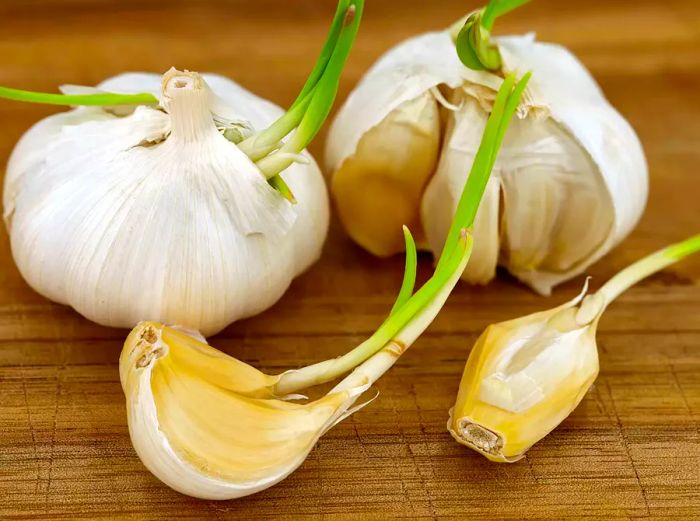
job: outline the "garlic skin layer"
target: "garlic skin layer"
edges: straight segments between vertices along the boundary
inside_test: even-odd
[[[120,377],[127,400],[127,412],[130,436],[134,447],[145,466],[164,483],[181,493],[204,499],[232,499],[255,493],[280,481],[300,466],[321,435],[342,419],[357,398],[369,386],[362,384],[330,393],[316,401],[300,404],[273,398],[256,398],[247,395],[246,391],[268,383],[269,377],[187,335],[165,330],[160,323],[140,323],[127,338],[120,359]]]
[[[533,71],[516,119],[507,133],[475,225],[475,251],[462,278],[472,283],[486,283],[493,278],[498,264],[540,293],[549,294],[554,286],[577,275],[619,243],[635,226],[645,207],[648,189],[647,166],[641,146],[632,128],[609,103],[585,67],[564,47],[535,41],[532,35],[496,38],[503,62],[503,73]],[[467,176],[501,78],[490,72],[469,70],[460,62],[448,31],[419,35],[396,46],[379,59],[352,92],[338,114],[328,135],[325,158],[328,169],[334,173],[332,192],[340,207],[371,204],[371,200],[382,200],[381,213],[387,221],[394,215],[407,215],[401,186],[426,185],[418,210],[428,249],[439,254],[463,184]],[[427,97],[442,105],[440,134],[432,139],[443,144],[437,156],[424,146],[422,169],[403,169],[403,178],[393,174],[395,188],[384,185],[381,193],[370,193],[371,185],[364,179],[365,193],[337,188],[346,170],[352,168],[357,179],[376,175],[372,161],[363,159],[362,150],[386,150],[400,166],[407,153],[408,139],[397,139],[380,131],[407,106]],[[386,255],[400,251],[400,229],[389,240],[377,239],[369,246],[363,236],[364,216],[340,214],[349,235],[369,251]],[[402,118],[403,128],[412,130],[413,140],[425,140],[425,129],[431,127],[430,114],[414,112],[413,119]]]
[[[478,339],[471,352],[463,374],[456,403],[451,411],[447,429],[457,441],[479,452],[492,461],[501,462],[513,462],[521,459],[529,448],[548,434],[576,408],[596,378],[599,370],[598,354],[595,336],[598,322],[604,308],[603,302],[599,295],[585,296],[586,287],[582,294],[568,303],[553,309],[489,326]]]
[[[329,222],[328,198],[321,173],[310,155],[303,153],[309,164],[294,164],[282,174],[299,202],[294,206],[269,185],[255,164],[222,134],[242,134],[267,127],[284,112],[277,106],[256,96],[222,76],[172,70],[165,74],[128,73],[106,80],[95,88],[65,87],[63,92],[78,93],[100,90],[121,93],[149,92],[160,98],[160,106],[100,108],[82,107],[46,118],[30,129],[15,147],[7,168],[3,199],[5,222],[10,235],[13,256],[23,277],[37,291],[55,302],[70,305],[85,317],[106,326],[131,327],[144,318],[175,323],[211,336],[235,320],[259,313],[278,301],[292,280],[319,257]]]

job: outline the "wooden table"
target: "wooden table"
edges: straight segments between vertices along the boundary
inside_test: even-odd
[[[288,518],[327,519],[423,518],[427,519],[572,518],[625,519],[700,518],[700,256],[649,279],[625,295],[607,312],[600,329],[601,376],[575,413],[516,465],[496,465],[452,441],[444,426],[470,346],[485,325],[558,304],[579,290],[583,276],[564,285],[548,300],[535,295],[504,274],[486,289],[460,285],[433,326],[379,383],[380,399],[329,432],[312,452],[304,465],[284,482],[253,497],[227,502],[198,501],[171,491],[146,471],[130,446],[116,361],[126,332],[96,326],[67,308],[52,304],[31,291],[14,268],[6,233],[0,233],[0,519],[61,519]],[[229,75],[249,88],[283,105],[290,102],[314,60],[333,10],[334,0],[273,1],[3,0],[0,4],[0,84],[47,91],[62,83],[92,84],[125,70],[166,71],[171,65]],[[609,97],[637,129],[646,148],[651,170],[651,197],[643,220],[629,239],[590,270],[596,285],[642,254],[700,231],[700,5],[697,0],[538,1],[499,24],[499,32],[538,31],[541,38],[567,44],[592,70]],[[235,324],[211,341],[217,346],[264,369],[278,370],[338,355],[372,332],[387,311],[400,281],[402,258],[378,261],[354,246],[335,223],[321,261],[296,281],[280,303],[259,317]],[[474,1],[371,0],[342,84],[340,100],[382,51],[411,34],[447,25],[475,6]],[[0,101],[0,162],[5,162],[15,142],[32,123],[53,112],[53,108]],[[426,278],[431,262],[423,257],[420,276]],[[323,134],[311,148],[320,158]]]

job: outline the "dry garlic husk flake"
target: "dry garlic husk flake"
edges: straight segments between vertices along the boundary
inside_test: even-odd
[[[294,164],[282,174],[299,202],[294,206],[268,184],[256,165],[223,134],[245,134],[268,126],[282,114],[282,110],[221,76],[172,70],[164,75],[129,73],[116,76],[93,88],[68,87],[63,90],[70,93],[109,91],[118,93],[151,92],[160,99],[160,106],[105,108],[82,107],[41,120],[21,138],[8,163],[3,202],[5,221],[10,234],[13,257],[25,280],[38,292],[56,302],[70,305],[87,318],[104,325],[129,327],[146,318],[179,324],[209,334],[217,332],[235,320],[258,313],[273,304],[284,292],[292,279],[318,258],[328,227],[328,200],[320,170],[309,155],[307,164]]]
[[[648,186],[646,161],[634,130],[604,98],[600,89],[583,65],[564,47],[535,41],[533,35],[496,38],[502,58],[504,73],[529,70],[533,72],[516,120],[507,134],[475,226],[475,252],[463,278],[476,284],[490,281],[498,263],[540,293],[548,294],[552,287],[578,274],[620,242],[636,224],[645,206]],[[428,248],[438,254],[457,200],[472,161],[501,77],[488,72],[468,69],[460,62],[448,31],[421,35],[403,42],[386,53],[367,73],[338,113],[327,139],[326,164],[335,174],[331,185],[346,229],[358,243],[373,253],[387,255],[401,250],[400,234],[396,231],[388,238],[376,232],[380,225],[365,216],[381,214],[383,222],[419,213]],[[433,127],[430,113],[414,111],[412,120],[400,123],[412,132],[411,137],[382,132],[405,108],[428,97],[442,105],[442,133],[428,140],[424,130]],[[406,168],[399,176],[390,168],[377,172],[378,157],[365,158],[364,150],[383,150],[382,163],[401,164],[415,141],[443,143],[437,159],[429,146],[424,146],[420,169]],[[420,207],[405,209],[416,198],[414,186],[425,186]],[[365,190],[348,187],[348,170]],[[357,212],[342,212],[342,208],[358,208]]]

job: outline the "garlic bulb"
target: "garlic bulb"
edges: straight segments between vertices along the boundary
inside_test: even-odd
[[[107,80],[96,87],[98,91],[153,93],[161,105],[118,108],[82,107],[44,119],[25,134],[13,151],[7,170],[4,195],[4,218],[11,237],[12,254],[25,280],[37,291],[53,301],[70,305],[87,318],[104,325],[129,327],[146,318],[175,323],[212,335],[235,320],[263,311],[281,297],[293,278],[319,258],[329,221],[327,194],[320,171],[308,153],[303,154],[305,164],[293,164],[283,174],[299,204],[293,205],[268,184],[254,162],[222,134],[228,132],[243,136],[272,124],[284,112],[222,76],[172,71],[164,75],[128,73]],[[68,93],[95,91],[71,87]]]
[[[505,140],[474,229],[476,251],[463,277],[471,283],[486,283],[494,277],[498,263],[541,294],[549,294],[552,287],[580,273],[614,247],[631,231],[645,208],[648,186],[646,161],[640,144],[632,128],[604,97],[600,89],[583,65],[564,47],[535,41],[533,35],[496,38],[502,61],[502,73],[531,70],[533,74],[518,114]],[[326,165],[333,173],[331,190],[345,227],[353,239],[371,252],[385,257],[401,250],[401,239],[395,224],[420,220],[429,251],[439,252],[497,90],[503,79],[496,73],[469,69],[460,62],[449,30],[416,36],[392,48],[369,70],[341,108],[331,128],[326,147]],[[379,214],[381,219],[367,218]]]
[[[700,250],[700,235],[654,253],[625,269],[609,281],[596,293],[586,296],[587,284],[580,295],[566,304],[550,310],[489,326],[478,339],[467,360],[455,406],[450,411],[448,430],[457,441],[479,452],[492,461],[511,462],[521,459],[529,448],[548,434],[575,409],[597,377],[599,366],[596,337],[598,323],[606,307],[622,292],[644,278]]]

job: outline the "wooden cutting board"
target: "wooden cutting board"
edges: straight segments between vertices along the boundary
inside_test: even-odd
[[[551,298],[539,298],[505,274],[485,289],[460,285],[433,326],[378,384],[379,399],[326,434],[302,467],[282,483],[253,497],[227,502],[198,501],[164,487],[141,465],[129,442],[117,360],[126,331],[95,326],[67,308],[45,301],[23,282],[12,260],[5,231],[0,232],[0,519],[258,519],[267,517],[321,519],[490,519],[511,518],[685,519],[700,518],[700,256],[686,261],[630,290],[606,313],[600,329],[601,376],[575,413],[517,464],[495,465],[454,442],[444,428],[469,348],[485,325],[559,304],[580,290],[583,276],[560,287]],[[226,74],[254,91],[283,105],[291,101],[313,63],[334,8],[334,0],[273,1],[1,0],[0,11],[0,84],[50,92],[62,83],[91,84],[128,69],[162,72],[171,66]],[[590,270],[595,287],[630,262],[659,247],[700,231],[700,4],[697,0],[537,1],[501,22],[498,32],[538,31],[540,38],[568,45],[590,68],[611,100],[637,129],[646,148],[651,170],[651,195],[645,216],[630,238]],[[296,281],[278,305],[256,318],[235,324],[210,342],[232,354],[267,370],[281,370],[340,354],[372,332],[386,314],[400,282],[403,259],[376,260],[353,245],[335,222],[321,261]],[[478,5],[474,1],[368,0],[365,20],[342,82],[340,100],[384,49],[414,33],[443,27]],[[0,101],[0,163],[5,163],[15,142],[30,125],[56,109]],[[430,258],[422,257],[419,276],[427,277]],[[324,135],[310,148],[320,159]]]

